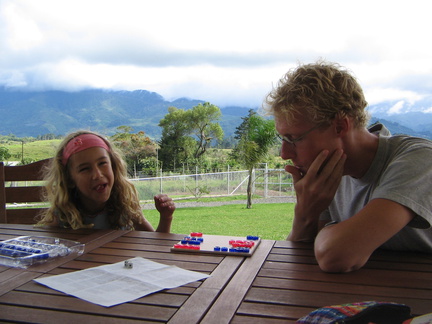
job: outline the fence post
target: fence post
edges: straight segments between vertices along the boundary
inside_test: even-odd
[[[230,192],[230,167],[228,164],[227,172],[228,170],[227,175],[227,193],[229,196]]]
[[[198,190],[198,166],[196,166],[195,169],[196,169],[195,172],[195,194],[197,194]]]
[[[277,173],[279,174],[279,196],[283,195],[282,194],[282,174],[281,172]]]
[[[162,177],[163,179],[162,167],[160,170],[160,193],[163,193],[163,180]]]
[[[256,189],[256,183],[255,185],[256,179],[256,170],[257,169],[253,168],[252,173],[252,179],[251,179],[253,186],[252,190],[252,194],[254,194]]]

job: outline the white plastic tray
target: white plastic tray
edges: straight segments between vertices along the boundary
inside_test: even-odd
[[[81,255],[83,253],[85,245],[78,242],[53,237],[35,236],[22,236],[0,242],[0,265],[4,265],[14,267],[26,268],[34,264],[42,263],[54,258],[68,255],[72,253],[77,253],[77,255]]]

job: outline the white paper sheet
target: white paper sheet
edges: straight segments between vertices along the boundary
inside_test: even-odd
[[[101,266],[64,274],[35,279],[34,280],[39,283],[59,291],[102,306],[108,307],[127,302],[164,289],[168,289],[178,287],[188,283],[207,278],[210,276],[201,273],[182,269],[175,266],[166,265],[148,260],[140,257],[127,260],[133,263],[133,267],[130,269],[126,268],[124,262]]]

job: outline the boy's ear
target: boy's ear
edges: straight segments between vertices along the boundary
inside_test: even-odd
[[[336,118],[335,121],[335,126],[336,134],[340,136],[344,136],[347,132],[351,126],[350,121],[347,117],[342,117],[344,118]]]

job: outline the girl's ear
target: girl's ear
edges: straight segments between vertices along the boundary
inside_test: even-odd
[[[67,187],[70,189],[72,189],[76,188],[76,185],[69,172],[67,170],[66,179],[67,183]]]

